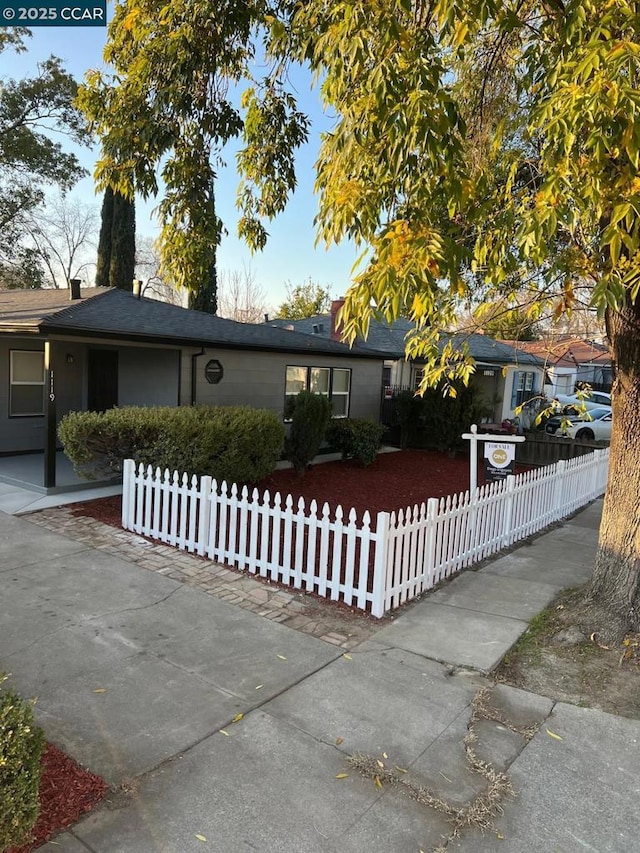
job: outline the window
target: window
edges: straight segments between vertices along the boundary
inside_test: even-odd
[[[332,413],[333,417],[347,417],[349,408],[350,376],[350,369],[336,369],[333,370],[332,392],[331,396],[332,404]]]
[[[10,355],[10,394],[9,413],[10,417],[29,416],[40,416],[44,414],[44,353],[40,351],[33,351],[11,350]]]
[[[537,395],[536,384],[536,374],[533,372],[516,371],[513,376],[513,380],[511,404],[511,409],[514,409],[533,397]]]
[[[346,368],[309,367],[299,366],[286,366],[286,380],[285,399],[293,397],[303,390],[309,390],[313,393],[320,394],[327,397],[332,402],[332,417],[348,417],[349,409],[350,387],[351,370]]]

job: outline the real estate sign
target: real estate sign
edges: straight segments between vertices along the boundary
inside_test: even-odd
[[[485,481],[490,482],[504,479],[509,475],[514,474],[515,462],[515,444],[504,442],[485,442],[484,450],[485,466]]]

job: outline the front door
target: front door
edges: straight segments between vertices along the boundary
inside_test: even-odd
[[[91,411],[103,412],[118,405],[118,352],[113,350],[89,350],[88,357],[88,397],[87,408]]]

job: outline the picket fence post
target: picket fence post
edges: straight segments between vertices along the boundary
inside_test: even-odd
[[[436,529],[439,506],[440,500],[431,496],[427,502],[426,518],[425,522],[426,526],[425,547],[424,572],[425,577],[420,592],[432,588],[434,584]]]
[[[505,506],[503,518],[503,525],[501,541],[501,549],[511,545],[513,540],[513,516],[515,493],[515,487],[516,481],[514,475],[508,475],[506,479],[506,493]]]
[[[564,482],[566,467],[566,460],[559,460],[556,464],[553,503],[553,521],[559,520],[563,515],[563,506]]]
[[[377,512],[377,518],[375,540],[374,572],[372,592],[372,605],[371,612],[374,617],[381,618],[385,611],[385,584],[390,514],[386,512]]]
[[[213,477],[206,475],[200,478],[200,485],[198,499],[199,503],[198,512],[198,526],[196,542],[195,544],[198,555],[203,556],[206,551],[209,535],[211,497],[212,483]]]
[[[123,528],[128,529],[132,529],[133,519],[133,510],[135,503],[135,462],[131,459],[125,459],[123,465],[123,486],[122,509],[122,516],[121,520]]]

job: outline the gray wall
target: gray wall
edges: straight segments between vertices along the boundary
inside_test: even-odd
[[[351,368],[350,416],[379,419],[380,409],[383,360],[328,356],[320,355],[252,352],[207,348],[205,354],[197,357],[196,403],[211,405],[245,405],[273,410],[282,415],[284,406],[286,370],[287,365]],[[182,364],[181,403],[187,405],[191,402],[191,356],[200,350],[184,350]],[[205,365],[211,359],[218,359],[224,368],[224,377],[218,385],[207,384],[204,374]]]
[[[9,405],[10,367],[9,352],[13,349],[44,351],[44,342],[38,338],[5,338],[0,338],[0,452],[42,450],[44,439],[44,416],[9,417]],[[84,345],[73,343],[54,344],[54,388],[56,396],[57,421],[68,411],[83,409],[83,395]]]
[[[118,375],[118,406],[134,405],[153,406],[178,406],[180,363],[180,350],[149,349],[128,347],[129,348],[119,348]]]
[[[174,406],[178,404],[180,373],[180,350],[110,345],[103,346],[95,342],[62,341],[52,341],[56,406],[56,414],[58,422],[68,411],[85,411],[87,402],[87,355],[89,348],[117,350],[119,354],[118,365],[118,405],[163,405]],[[0,453],[43,450],[44,440],[44,416],[9,418],[9,353],[10,349],[44,350],[44,342],[39,338],[0,337]]]
[[[197,359],[197,402],[212,405],[246,405],[273,410],[282,416],[284,406],[286,365],[351,368],[350,416],[379,419],[383,360],[301,354],[251,352],[210,348]],[[116,349],[119,354],[119,405],[189,405],[191,401],[191,355],[200,349],[174,350],[113,344],[101,346],[94,341],[52,341],[58,421],[67,412],[85,410],[87,400],[87,353],[89,348]],[[42,450],[44,441],[44,416],[8,418],[9,388],[9,349],[45,349],[40,338],[15,338],[7,336],[0,338],[0,453]],[[218,385],[207,384],[203,369],[208,360],[216,358],[223,364],[224,376]]]
[[[0,341],[0,451],[41,449],[43,445],[44,427],[44,417],[29,417],[9,418],[10,359],[9,355],[10,349],[39,350],[44,350],[42,342],[36,339],[15,339],[10,341],[4,337]]]

